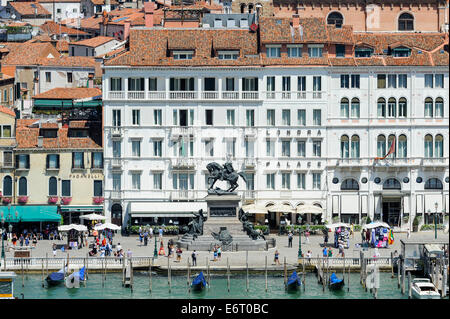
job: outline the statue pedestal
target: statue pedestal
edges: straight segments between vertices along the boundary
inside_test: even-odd
[[[235,235],[242,235],[242,224],[239,220],[238,212],[240,207],[241,197],[237,195],[208,195],[204,198],[207,203],[207,213],[208,219],[205,221],[203,230],[204,235],[211,235],[212,232],[218,233],[220,231],[220,227],[226,227],[230,234]]]

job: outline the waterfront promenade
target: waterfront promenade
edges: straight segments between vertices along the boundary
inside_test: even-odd
[[[295,267],[298,263],[298,249],[299,245],[298,236],[294,236],[293,243],[293,247],[288,248],[288,240],[287,236],[270,235],[276,239],[276,248],[271,248],[267,251],[248,251],[248,266],[253,269],[258,268],[264,268],[266,255],[269,268],[282,268],[285,256],[288,267]],[[230,268],[234,269],[246,267],[247,261],[247,251],[229,252],[222,252],[222,259],[213,262],[213,253],[205,251],[198,251],[197,260],[197,267],[205,267],[208,263],[211,268],[226,269],[228,260]],[[153,257],[155,240],[154,238],[148,242],[147,246],[141,245],[138,236],[123,237],[119,234],[116,234],[113,240],[114,245],[120,243],[126,255],[128,248],[132,251],[132,257]],[[37,247],[31,249],[31,257],[38,258],[53,257],[52,247],[53,243],[65,245],[66,241],[53,240],[43,240],[38,242]],[[306,255],[309,249],[314,257],[322,256],[322,252],[323,236],[320,235],[310,236],[308,243],[303,235],[302,238],[302,252]],[[388,248],[378,249],[380,257],[390,257],[392,252],[396,250],[399,254],[401,250],[400,239],[407,239],[407,233],[396,233],[394,244]],[[354,245],[361,243],[361,237],[360,233],[355,233],[354,238],[350,238],[350,247],[345,250],[345,258],[359,258],[360,254],[361,248]],[[66,256],[87,258],[88,250],[87,246],[80,249],[65,251],[57,250],[56,259],[67,257]],[[183,251],[181,262],[176,262],[176,258],[169,258],[169,262],[173,270],[181,269],[185,269],[187,265],[187,259],[191,260],[191,255],[192,251]],[[422,232],[412,233],[410,238],[419,241],[434,240],[434,231],[424,231]],[[154,262],[154,266],[158,266],[162,268],[167,268],[168,264],[168,259],[164,256],[159,256]],[[164,248],[167,256],[167,241],[172,238],[176,242],[177,236],[163,236]],[[449,241],[449,235],[440,230],[438,232],[438,239]],[[275,266],[274,261],[274,253],[277,249],[280,254],[280,265]],[[365,257],[373,257],[376,249],[370,248],[365,251]],[[5,249],[7,258],[9,259],[14,256],[13,250]],[[332,248],[334,258],[338,253],[338,249]],[[93,237],[89,237],[89,242],[93,241]],[[158,251],[159,249],[159,237],[158,239]],[[5,247],[8,245],[5,240]]]

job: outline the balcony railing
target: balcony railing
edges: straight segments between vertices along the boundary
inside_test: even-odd
[[[0,162],[1,166],[1,167],[6,168],[13,168],[13,166],[14,166],[12,161],[3,161],[3,163]]]
[[[165,100],[166,98],[166,92],[164,91],[148,91],[147,94],[147,98],[150,100]]]
[[[167,99],[172,100],[249,100],[257,100],[264,96],[257,91],[226,91],[221,93],[217,91],[109,91],[106,97],[111,100],[142,100],[146,99],[151,100],[163,100]],[[297,96],[294,92],[289,92],[288,95],[292,97]]]
[[[109,91],[108,98],[112,100],[124,100],[125,98],[125,91]]]
[[[110,192],[110,199],[113,200],[120,200],[122,197],[122,191],[119,190],[119,191],[114,190]]]
[[[145,91],[128,91],[127,96],[129,100],[141,100],[145,99]]]
[[[110,130],[110,134],[112,139],[117,138],[115,139],[120,138],[118,139],[122,138],[122,128],[120,127],[112,127]]]
[[[201,95],[202,99],[206,100],[210,100],[212,99],[214,100],[219,98],[219,92],[211,91],[203,91]]]
[[[427,166],[444,166],[448,164],[448,162],[446,158],[423,158],[422,163],[422,165]]]
[[[122,162],[120,158],[115,158],[111,159],[111,168],[116,170],[118,169],[122,169]]]
[[[186,136],[193,135],[193,131],[194,132],[192,127],[175,127],[171,128],[171,135],[174,137],[182,136]]]
[[[227,92],[222,92],[222,94],[221,98],[225,100],[238,100],[239,98],[239,92],[237,91],[225,91]]]
[[[244,165],[247,167],[254,167],[256,165],[256,161],[255,158],[245,158],[244,161]]]
[[[169,94],[169,99],[180,100],[193,100],[198,98],[198,95],[196,91],[170,91]]]
[[[244,193],[244,198],[249,199],[255,199],[256,197],[256,191],[254,190],[245,190]]]
[[[171,195],[170,196],[172,200],[189,200],[196,199],[196,191],[192,190],[174,190],[176,191],[171,191]]]
[[[195,165],[195,160],[192,158],[182,157],[178,157],[180,158],[176,158],[172,159],[172,166],[177,167],[194,167]]]
[[[263,97],[264,95],[265,99],[272,100],[294,100],[317,99],[322,99],[322,93],[324,92],[316,91],[265,91],[267,92],[263,92]]]

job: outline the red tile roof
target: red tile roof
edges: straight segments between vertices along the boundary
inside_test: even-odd
[[[49,58],[44,58],[38,59],[38,64],[42,66],[51,66],[72,67],[90,67],[94,68],[97,63],[93,57],[71,56],[59,56],[61,57]]]
[[[88,39],[70,43],[72,45],[79,45],[83,46],[92,47],[94,48],[114,40],[116,39],[112,37],[101,36],[97,36],[99,37],[96,37]]]
[[[7,107],[5,107],[1,105],[0,106],[0,112],[1,112],[8,115],[15,117],[16,115],[16,113],[11,109]]]
[[[65,40],[58,40],[58,42],[56,44],[56,49],[61,52],[68,52],[69,50],[69,42]]]
[[[40,29],[44,32],[50,35],[58,34],[66,34],[74,36],[78,35],[80,36],[84,36],[89,34],[85,32],[74,28],[70,28],[61,24],[56,23],[52,21],[47,21],[42,25],[41,24]]]
[[[51,13],[45,9],[42,5],[36,2],[8,2],[8,4],[12,6],[15,10],[23,16],[30,16],[34,18],[35,14],[35,8],[31,5],[34,5],[37,9],[37,16],[41,16],[43,15],[47,16],[51,16]]]
[[[102,95],[102,91],[97,88],[55,88],[40,94],[33,96],[33,99],[79,99],[95,97]]]
[[[49,56],[58,57],[59,53],[53,45],[47,42],[41,43],[6,43],[5,45],[10,51],[7,55],[2,61],[2,65],[35,65],[40,58],[45,58]]]

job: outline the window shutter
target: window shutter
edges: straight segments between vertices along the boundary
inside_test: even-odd
[[[15,168],[18,168],[19,166],[19,155],[15,155]]]
[[[74,168],[74,160],[75,158],[74,153],[72,153],[72,168]]]
[[[81,164],[81,168],[85,169],[83,168],[85,168],[84,163],[84,152],[81,152],[81,160],[82,158]]]
[[[57,156],[57,168],[60,168],[60,155],[59,154],[55,155]]]
[[[29,169],[30,167],[30,160],[29,162],[30,155],[26,155],[26,168]]]
[[[49,166],[49,156],[51,155],[47,154],[46,159],[46,167],[48,170]]]

